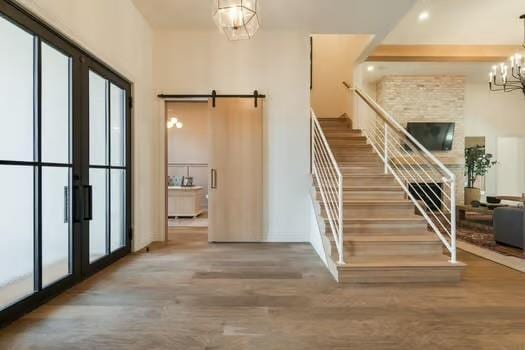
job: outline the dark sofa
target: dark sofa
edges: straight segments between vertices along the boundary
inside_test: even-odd
[[[505,208],[496,208],[494,211],[493,220],[493,224],[496,242],[523,249],[525,244],[525,208],[503,207]]]

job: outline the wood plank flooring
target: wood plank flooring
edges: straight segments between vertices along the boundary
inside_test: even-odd
[[[204,349],[339,349],[375,350],[382,349],[525,349],[525,275],[466,253],[460,254],[460,259],[468,264],[464,281],[458,284],[346,285],[336,283],[308,244],[208,244],[204,233],[171,234],[173,241],[155,245],[150,252],[129,256],[0,331],[0,349],[179,349],[183,350]]]

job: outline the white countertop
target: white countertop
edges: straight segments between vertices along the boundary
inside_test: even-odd
[[[202,186],[182,187],[184,186],[168,186],[168,190],[199,190],[203,188]]]

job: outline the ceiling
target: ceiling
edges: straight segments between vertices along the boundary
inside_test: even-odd
[[[495,63],[479,62],[402,62],[377,62],[365,64],[367,66],[374,65],[374,72],[367,72],[365,68],[366,80],[370,82],[376,82],[385,76],[392,75],[461,75],[466,77],[467,82],[474,83],[483,83],[488,82],[488,74]]]
[[[523,21],[519,21],[519,16],[525,13],[525,0],[416,0],[418,1],[383,42],[383,44],[459,44],[512,45],[521,44],[523,40]],[[430,15],[429,20],[418,22],[418,16],[422,11],[428,11]]]
[[[416,0],[271,0],[259,0],[261,9],[261,21],[263,30],[274,30],[303,31],[308,33],[359,34],[374,34],[383,39],[386,35],[410,9]],[[154,29],[173,30],[214,30],[215,26],[212,17],[212,0],[132,0]],[[381,9],[380,16],[377,9]]]

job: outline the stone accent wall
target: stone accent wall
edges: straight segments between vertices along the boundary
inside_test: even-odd
[[[377,101],[384,108],[406,128],[407,122],[455,122],[455,132],[452,151],[446,152],[433,152],[456,176],[457,182],[456,196],[458,204],[463,203],[464,149],[465,140],[464,121],[465,89],[465,78],[461,76],[387,76],[377,83]]]

